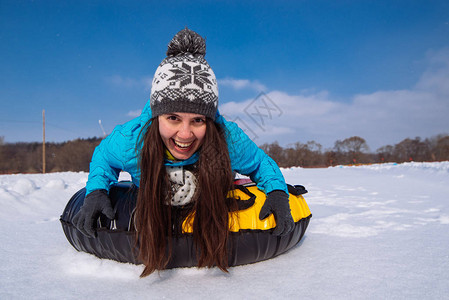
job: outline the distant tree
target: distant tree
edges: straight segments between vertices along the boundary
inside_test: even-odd
[[[435,159],[439,161],[448,160],[449,160],[449,136],[447,135],[443,136],[440,136],[438,137],[434,152],[435,154]]]
[[[278,164],[283,167],[285,167],[286,166],[285,161],[285,153],[283,148],[279,145],[277,141],[274,142],[270,144],[264,144],[259,147]]]
[[[269,156],[273,158],[280,167],[290,167],[297,166],[306,167],[317,166],[321,166],[325,165],[323,157],[321,151],[322,146],[314,141],[310,141],[305,144],[298,142],[285,148],[281,147],[277,142],[270,144],[265,144],[260,147],[269,155]]]
[[[397,162],[414,161],[427,161],[431,160],[431,153],[428,140],[422,141],[418,136],[414,139],[407,138],[395,145],[394,150],[394,155]]]
[[[337,159],[341,160],[345,163],[355,163],[364,162],[364,158],[365,158],[364,154],[368,152],[369,148],[365,140],[358,136],[353,136],[342,141],[338,140],[335,142],[334,149],[336,153]]]
[[[340,164],[342,163],[338,161],[338,156],[336,152],[331,150],[324,152],[324,154],[325,164],[328,166],[334,166]]]
[[[4,136],[0,136],[0,162],[4,161],[5,159],[6,161],[6,158],[3,153],[4,151]],[[1,164],[0,167],[1,168]],[[1,173],[1,169],[0,170]]]
[[[298,152],[300,159],[300,166],[307,167],[312,167],[321,166],[325,165],[325,164],[322,152],[322,145],[314,141],[309,141],[305,144],[296,143],[296,151]]]
[[[338,140],[335,143],[335,147],[336,151],[343,152],[350,152],[355,153],[368,152],[369,148],[365,140],[365,139],[362,138],[358,136],[353,136],[342,141]]]
[[[377,161],[380,162],[393,162],[394,160],[394,147],[390,145],[386,145],[377,149]]]
[[[445,134],[423,140],[418,137],[412,139],[408,138],[393,146],[389,145],[378,148],[375,153],[369,153],[369,147],[363,138],[355,136],[342,140],[337,140],[333,148],[326,150],[323,154],[322,145],[314,141],[309,141],[305,144],[297,142],[284,148],[276,142],[260,146],[269,156],[275,160],[280,167],[290,167],[294,166],[307,167],[332,166],[339,164],[382,162],[427,161],[436,161],[449,160],[449,136]],[[88,171],[91,158],[96,146],[101,142],[101,138],[92,138],[88,139],[81,139],[60,143],[46,143],[46,168],[48,172],[67,171]],[[4,143],[4,137],[0,135],[0,173],[31,173],[42,172],[42,143]]]
[[[54,162],[54,167],[53,171],[88,171],[93,152],[95,148],[101,140],[99,139],[79,139],[67,142],[60,145],[55,150],[52,154],[52,158]]]
[[[95,147],[100,143],[101,139],[97,138],[81,139],[68,142],[60,143],[46,143],[46,168],[48,172],[67,171],[88,171],[91,158]],[[42,143],[17,143],[11,144],[7,143],[0,146],[0,173],[33,173],[42,172]]]
[[[299,143],[301,142],[296,142],[295,144],[291,146],[284,150],[285,154],[284,153],[285,159],[285,165],[293,167],[297,167],[301,166],[302,167],[306,166],[307,162],[307,154],[306,152],[307,150],[304,144]]]

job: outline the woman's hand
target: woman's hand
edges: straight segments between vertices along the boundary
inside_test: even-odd
[[[276,221],[276,227],[272,234],[280,236],[286,235],[292,231],[294,227],[294,221],[292,217],[289,202],[289,196],[283,191],[279,190],[275,190],[267,194],[265,202],[261,209],[259,216],[259,219],[262,220],[268,217],[272,212],[274,216]]]
[[[116,217],[106,190],[95,190],[86,196],[84,203],[77,214],[73,217],[73,223],[78,230],[86,236],[94,238],[96,235],[95,224],[100,214],[104,214],[107,218],[112,219]]]

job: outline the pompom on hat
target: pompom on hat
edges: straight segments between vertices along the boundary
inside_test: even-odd
[[[155,73],[152,84],[150,103],[153,117],[168,113],[181,112],[200,114],[215,120],[218,103],[218,87],[216,78],[214,73],[204,57],[206,53],[206,42],[198,33],[186,28],[176,34],[168,45],[167,56],[160,64]]]

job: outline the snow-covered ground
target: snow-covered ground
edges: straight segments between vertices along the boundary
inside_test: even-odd
[[[388,164],[353,167],[337,167],[325,169],[307,169],[295,168],[282,170],[287,182],[305,185],[309,192],[305,196],[313,215],[304,239],[297,247],[274,259],[250,265],[231,268],[228,275],[216,269],[202,269],[190,268],[167,270],[143,279],[138,279],[143,267],[99,259],[89,254],[76,252],[66,240],[58,219],[72,194],[85,185],[87,173],[57,173],[41,175],[0,175],[0,299],[162,299],[210,298],[217,299],[436,299],[448,299],[449,291],[449,162],[429,163]]]

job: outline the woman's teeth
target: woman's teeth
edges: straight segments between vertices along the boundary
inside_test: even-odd
[[[193,143],[193,141],[189,143],[185,143],[179,142],[174,140],[174,142],[177,147],[185,149],[190,147]]]

